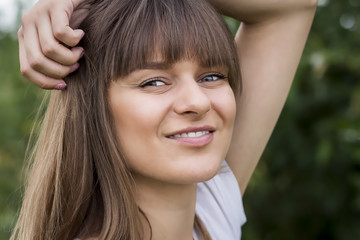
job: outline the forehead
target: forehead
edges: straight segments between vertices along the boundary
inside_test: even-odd
[[[135,56],[132,56],[133,60],[127,73],[130,73],[139,69],[169,69],[178,63],[185,62],[191,62],[195,63],[200,67],[204,68],[221,67],[229,67],[229,56],[211,50],[211,48],[206,48],[202,47],[201,49],[194,44],[187,42],[182,43],[180,46],[175,46],[171,43],[171,39],[166,43],[161,41],[157,42],[155,46],[150,44],[151,45],[146,45],[140,46],[137,50],[139,54],[135,54],[138,56],[143,56],[135,59]]]
[[[183,63],[189,63],[196,67],[196,68],[207,69],[219,69],[224,72],[229,70],[229,66],[227,66],[222,64],[218,64],[211,66],[205,65],[201,63],[198,59],[189,59],[179,60],[175,62],[171,62],[157,59],[159,60],[155,60],[143,63],[141,66],[138,66],[131,70],[129,74],[141,70],[167,70],[172,69],[177,66],[179,66]]]
[[[210,68],[220,66],[225,66],[229,68],[230,72],[236,72],[237,65],[236,52],[231,34],[227,29],[225,24],[221,17],[211,12],[211,18],[196,4],[186,11],[181,11],[176,7],[177,1],[171,1],[174,5],[173,11],[168,10],[167,4],[162,5],[166,1],[149,1],[150,5],[157,3],[161,5],[165,9],[150,11],[148,6],[140,11],[137,10],[138,14],[131,15],[118,14],[122,18],[119,20],[110,20],[115,22],[112,24],[105,23],[108,27],[109,34],[99,34],[102,38],[106,37],[101,43],[105,42],[106,51],[103,54],[105,60],[104,65],[99,67],[103,69],[109,69],[109,73],[106,78],[107,82],[120,77],[124,77],[138,69],[160,69],[169,68],[174,64],[180,61],[193,60],[195,59],[201,67]],[[194,6],[197,10],[192,10]],[[177,13],[176,17],[172,14]]]
[[[150,68],[158,68],[156,69],[168,68],[177,62],[184,61],[194,61],[198,62],[200,66],[204,67],[223,66],[231,66],[231,62],[234,54],[229,49],[229,43],[218,39],[220,37],[208,34],[192,34],[187,31],[179,30],[173,34],[164,32],[156,34],[158,31],[148,33],[146,38],[135,38],[134,42],[128,46],[126,50],[120,52],[116,55],[122,56],[121,67],[118,72],[122,75],[126,75],[137,69]],[[198,36],[202,35],[204,39]]]

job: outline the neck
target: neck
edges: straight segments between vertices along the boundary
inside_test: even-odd
[[[143,219],[144,239],[150,239],[150,232],[151,232],[153,240],[161,240],[165,239],[169,240],[186,239],[193,239],[193,230],[195,213],[196,193],[196,184],[190,184],[184,185],[176,184],[172,184],[161,182],[141,176],[134,176],[136,187],[136,191],[135,195],[137,204],[145,214],[151,225],[151,231],[145,217]]]

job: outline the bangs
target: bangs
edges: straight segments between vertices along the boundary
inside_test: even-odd
[[[159,61],[171,64],[183,60],[197,60],[203,67],[224,66],[229,67],[229,81],[233,90],[239,89],[240,75],[236,50],[233,38],[224,21],[214,8],[205,1],[193,0],[134,0],[108,1],[104,0],[95,9],[102,12],[102,17],[101,21],[93,19],[98,23],[102,21],[101,33],[94,38],[102,38],[95,42],[101,43],[95,56],[103,55],[105,65],[99,69],[109,69],[108,76],[111,80],[127,75],[136,69],[141,69],[150,62]],[[94,40],[89,46],[94,46]]]

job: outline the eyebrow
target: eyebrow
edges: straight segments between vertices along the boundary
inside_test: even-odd
[[[148,62],[143,65],[135,67],[131,72],[138,70],[145,69],[169,69],[174,65],[166,62]]]
[[[147,62],[142,65],[138,66],[137,66],[129,71],[132,72],[136,71],[138,70],[153,69],[157,70],[156,69],[166,70],[169,69],[173,67],[174,63],[162,62]],[[203,64],[201,64],[201,67],[205,68],[220,67],[226,67],[223,65],[221,65],[207,66]]]

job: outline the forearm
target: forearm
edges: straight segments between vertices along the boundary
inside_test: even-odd
[[[242,24],[236,37],[243,83],[243,91],[237,102],[237,118],[232,143],[227,157],[228,163],[238,178],[241,189],[244,190],[269,139],[283,107],[303,51],[304,46],[310,29],[316,7],[311,8],[304,8],[301,10],[291,12],[267,19],[266,21],[249,24]]]
[[[255,23],[263,21],[284,14],[305,9],[313,9],[317,4],[317,0],[208,0],[212,4],[223,14],[234,18],[245,23]]]

